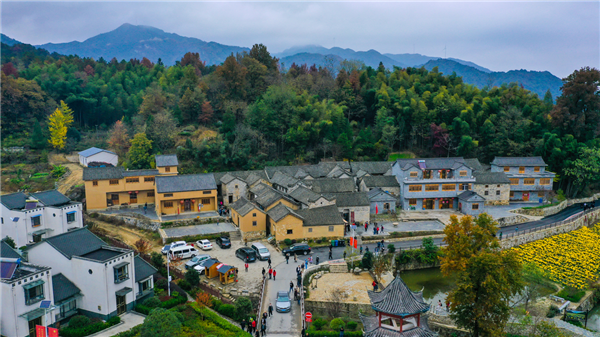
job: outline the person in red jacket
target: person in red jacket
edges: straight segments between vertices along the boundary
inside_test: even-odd
[[[245,263],[245,271],[248,272],[248,265],[249,267],[248,263]]]
[[[277,279],[276,278],[276,270],[273,270],[273,280]]]
[[[255,331],[256,331],[256,324],[257,326],[256,320],[253,320],[252,325],[252,330]]]
[[[272,277],[272,275],[273,271],[270,267],[268,271],[269,277],[270,280]]]

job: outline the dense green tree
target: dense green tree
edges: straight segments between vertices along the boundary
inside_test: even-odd
[[[565,168],[565,174],[569,177],[573,179],[573,184],[567,193],[574,197],[586,186],[592,183],[596,183],[600,181],[600,148],[592,148],[582,147],[580,150],[578,159],[573,162],[568,168]]]
[[[235,304],[236,312],[238,319],[247,319],[247,318],[253,311],[253,307],[252,302],[249,297],[240,296],[235,300]]]
[[[161,308],[157,308],[152,310],[144,320],[144,322],[141,326],[140,333],[140,337],[152,337],[175,336],[179,335],[181,331],[182,325],[175,312]]]
[[[129,150],[127,155],[128,159],[128,168],[133,169],[150,169],[154,164],[153,156],[151,154],[152,145],[152,141],[147,138],[145,133],[137,133],[131,141],[131,146]]]
[[[33,128],[31,136],[31,142],[30,144],[31,148],[40,150],[46,148],[46,147],[48,143],[47,139],[44,135],[40,123],[35,119],[34,118],[33,127]]]

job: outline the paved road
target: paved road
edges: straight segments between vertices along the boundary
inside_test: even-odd
[[[296,285],[296,273],[295,269],[301,262],[300,258],[295,264],[292,257],[287,265],[285,261],[276,266],[277,275],[276,280],[268,279],[265,292],[263,311],[267,311],[269,303],[272,303],[274,310],[273,316],[267,319],[267,336],[279,337],[300,336],[301,328],[300,311],[300,307],[297,303],[292,301],[292,307],[291,312],[285,313],[278,313],[275,309],[276,295],[278,291],[285,291],[289,290],[289,284],[292,280]],[[293,292],[291,296],[293,299]]]

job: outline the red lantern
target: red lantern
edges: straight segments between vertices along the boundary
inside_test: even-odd
[[[182,200],[180,200],[180,204],[183,204],[185,202]]]
[[[134,192],[137,194],[140,192],[138,191]]]
[[[133,192],[130,191],[127,193],[131,194]]]
[[[195,199],[192,199],[191,202],[194,203],[195,203]]]

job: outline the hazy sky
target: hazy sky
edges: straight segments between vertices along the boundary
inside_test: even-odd
[[[447,56],[471,61],[495,71],[505,71],[514,69],[547,70],[561,78],[584,66],[600,67],[600,5],[599,1],[579,2],[360,2],[354,1],[298,2],[59,2],[27,2],[1,1],[2,32],[10,37],[26,43],[36,44],[81,41],[98,34],[113,30],[124,23],[152,26],[172,33],[230,45],[250,47],[255,43],[263,43],[274,53],[293,46],[309,44],[318,44],[329,48],[335,46],[357,50],[374,49],[382,53],[418,53],[430,56],[444,56],[444,47]]]

